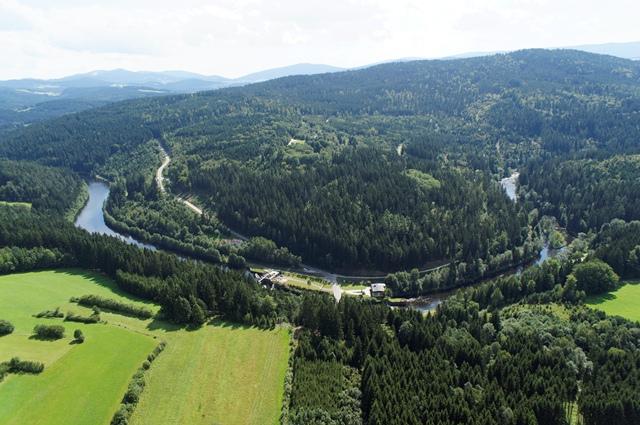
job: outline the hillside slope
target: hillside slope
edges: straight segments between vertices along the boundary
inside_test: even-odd
[[[194,191],[228,225],[249,234],[268,237],[319,264],[340,268],[366,266],[381,269],[418,266],[433,260],[452,259],[490,262],[506,252],[516,262],[523,253],[514,249],[527,241],[527,217],[520,206],[511,204],[493,180],[531,157],[638,151],[639,130],[636,113],[640,104],[640,63],[574,51],[531,50],[487,57],[448,61],[422,61],[387,64],[356,71],[283,78],[249,86],[201,93],[128,101],[43,123],[7,135],[0,143],[0,154],[16,159],[34,159],[50,165],[64,166],[89,174],[113,155],[129,152],[151,138],[163,138],[174,154],[169,176],[174,189]]]

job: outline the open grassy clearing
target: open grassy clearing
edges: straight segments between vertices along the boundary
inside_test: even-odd
[[[359,290],[370,288],[370,285],[366,284],[356,283],[341,283],[340,285],[342,289],[346,291]]]
[[[329,281],[319,278],[309,277],[299,274],[293,272],[281,271],[285,284],[296,288],[319,291],[328,293],[332,293],[332,285]],[[361,283],[347,282],[339,284],[343,291],[360,291],[370,287],[370,285]],[[268,269],[259,267],[252,267],[251,270],[255,273],[263,273]]]
[[[183,330],[168,332],[162,337],[168,341],[167,349],[160,355],[147,375],[147,387],[131,420],[132,425],[161,424],[278,424],[282,401],[290,338],[288,330],[283,328],[268,331],[216,322],[194,332]]]
[[[116,288],[110,280],[96,274],[75,270],[17,274],[0,277],[0,318],[10,320],[16,327],[14,334],[0,338],[0,362],[17,355],[26,360],[37,360],[45,362],[45,372],[36,376],[9,376],[0,386],[0,424],[108,424],[115,411],[133,373],[160,340],[167,341],[168,345],[147,374],[147,386],[130,424],[243,424],[247,423],[266,424],[277,423],[280,414],[289,350],[290,330],[283,328],[268,331],[216,322],[197,330],[186,330],[155,319],[143,320],[104,312],[100,315],[107,324],[86,325],[64,322],[60,319],[35,319],[32,314],[60,307],[62,312],[73,311],[86,315],[90,310],[68,302],[70,297],[93,294],[145,306],[157,311],[157,306],[128,298]],[[67,330],[65,340],[45,342],[28,339],[36,323],[63,324]],[[87,339],[83,345],[70,345],[73,329],[82,329]]]
[[[280,270],[283,281],[286,285],[297,288],[311,290],[320,291],[330,293],[332,292],[331,283],[325,280],[318,278],[307,276],[293,272],[285,271]],[[251,271],[254,273],[264,273],[269,269],[262,267],[251,267]]]
[[[332,291],[331,286],[328,282],[312,279],[306,279],[302,277],[284,272],[284,276],[286,284],[290,286],[299,288],[304,289],[321,291],[330,293]]]
[[[153,338],[118,327],[101,324],[88,325],[76,323],[64,322],[60,319],[36,319],[31,315],[60,306],[63,312],[74,311],[87,315],[90,310],[68,302],[70,297],[93,293],[130,302],[115,291],[108,281],[97,275],[75,271],[59,272],[42,272],[17,274],[0,277],[0,315],[13,323],[16,329],[13,334],[0,338],[0,362],[18,356],[25,360],[37,360],[45,363],[45,371],[38,376],[22,375],[9,375],[0,386],[0,423],[8,425],[15,424],[107,424],[118,405],[130,377],[157,343]],[[66,338],[56,341],[40,341],[30,338],[33,328],[37,323],[62,324],[66,329]],[[71,344],[73,329],[81,329],[87,338],[84,344]],[[111,315],[104,314],[102,319],[108,321]]]
[[[603,311],[609,315],[615,315],[636,321],[640,321],[640,283],[636,282],[632,283],[628,283],[622,286],[615,291],[607,294],[588,298],[586,304],[593,308]]]

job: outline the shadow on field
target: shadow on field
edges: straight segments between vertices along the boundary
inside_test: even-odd
[[[221,319],[212,319],[206,326],[212,326],[226,328],[234,330],[241,329],[246,330],[256,328],[256,327],[245,324],[238,323],[225,321]]]
[[[593,296],[588,299],[588,303],[590,304],[597,305],[604,303],[608,301],[614,300],[618,298],[615,294],[611,293],[608,293],[603,295]]]
[[[610,301],[615,300],[619,298],[617,292],[623,288],[629,286],[640,286],[640,282],[632,281],[621,281],[619,286],[613,291],[605,294],[592,296],[588,297],[587,302],[588,304],[597,305]]]
[[[148,300],[143,299],[120,289],[115,282],[111,278],[96,271],[92,271],[84,269],[72,268],[65,268],[52,270],[52,271],[57,274],[77,276],[81,277],[95,284],[110,290],[112,292],[117,295],[125,297],[135,301],[150,305],[154,304]]]
[[[43,337],[36,335],[31,335],[27,338],[30,340],[33,340],[47,342],[53,342],[59,340],[63,338],[53,338]]]
[[[172,332],[177,331],[183,329],[188,329],[184,325],[180,325],[168,322],[164,320],[154,317],[154,319],[147,325],[147,329],[152,331],[155,330],[162,330],[166,332]]]

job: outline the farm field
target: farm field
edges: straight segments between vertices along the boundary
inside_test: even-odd
[[[0,277],[0,319],[10,320],[16,327],[15,333],[0,338],[0,362],[18,356],[25,360],[37,360],[45,363],[45,371],[38,376],[10,375],[0,386],[0,424],[108,424],[126,390],[130,377],[160,340],[167,341],[167,346],[146,375],[147,385],[130,424],[242,424],[246,423],[265,424],[277,423],[280,413],[289,352],[290,330],[283,328],[268,331],[233,325],[219,321],[191,331],[154,319],[144,320],[103,312],[100,317],[108,324],[85,325],[65,322],[60,319],[37,319],[31,316],[41,311],[60,307],[62,312],[72,311],[88,315],[89,310],[69,302],[69,297],[93,294],[141,305],[157,311],[158,306],[134,300],[120,292],[110,280],[97,274],[75,270],[15,274]],[[29,339],[34,325],[40,322],[62,324],[66,327],[66,338],[53,342],[45,342]],[[70,345],[73,330],[80,328],[88,339],[82,345]]]
[[[197,331],[180,330],[166,334],[167,346],[164,352],[160,355],[147,375],[147,387],[130,422],[132,425],[163,424],[258,424],[271,425],[279,422],[289,350],[289,331],[283,328],[267,331],[220,322],[216,322]]]
[[[45,363],[45,370],[39,375],[9,375],[0,386],[0,423],[7,425],[17,424],[107,424],[117,408],[131,376],[157,343],[153,338],[115,326],[98,324],[88,325],[77,323],[64,322],[60,319],[37,319],[31,316],[41,311],[60,307],[63,312],[71,310],[83,314],[88,314],[89,310],[69,303],[69,297],[93,293],[121,300],[126,300],[104,279],[97,275],[75,271],[55,272],[41,272],[10,275],[0,277],[0,315],[14,324],[15,333],[0,338],[0,361],[5,361],[16,355],[25,360],[36,360]],[[65,338],[54,342],[29,339],[33,328],[37,323],[62,324],[66,329]],[[81,329],[87,338],[84,344],[71,344],[73,329]],[[103,319],[108,321],[112,315],[103,314]]]
[[[590,297],[587,301],[587,305],[593,308],[603,311],[607,314],[621,316],[630,320],[640,321],[640,283],[636,282],[626,284],[615,291],[607,294],[595,297]]]

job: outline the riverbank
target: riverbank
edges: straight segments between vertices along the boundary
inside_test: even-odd
[[[115,237],[144,249],[156,250],[155,246],[141,242],[128,235],[121,234],[113,230],[106,224],[103,209],[104,204],[109,195],[109,188],[105,183],[97,181],[89,182],[88,189],[88,199],[83,208],[77,216],[74,222],[75,226],[86,230],[91,233],[97,233]]]
[[[74,202],[65,214],[64,217],[68,222],[74,222],[78,217],[86,205],[89,200],[89,192],[87,183],[83,181],[81,185],[80,193]]]
[[[247,264],[252,267],[277,268],[280,270],[307,275],[308,276],[321,278],[335,284],[350,282],[378,281],[384,279],[390,272],[378,271],[371,272],[361,271],[353,274],[337,271],[328,271],[315,266],[303,264],[296,268],[285,268],[276,265],[260,263],[259,261],[252,261],[248,260]],[[171,158],[162,143],[159,143],[159,147],[163,160],[161,166],[157,169],[155,177],[158,188],[161,193],[169,195],[170,193],[165,184],[164,172],[170,163]],[[420,275],[435,271],[448,266],[450,263],[446,261],[433,261],[418,270]],[[177,200],[199,215],[204,213],[203,209],[198,207],[189,200],[190,196],[171,195]],[[249,240],[248,236],[224,226],[224,230],[231,236],[237,239],[244,241]]]
[[[509,177],[504,178],[499,181],[501,185],[505,191],[506,195],[514,202],[517,202],[517,187],[518,179],[520,174],[518,171],[514,171]]]
[[[209,259],[208,252],[195,252],[180,245],[179,241],[169,240],[160,236],[154,238],[152,234],[145,234],[143,230],[134,229],[116,220],[103,210],[104,205],[109,195],[109,187],[104,183],[95,181],[89,185],[89,199],[85,206],[76,219],[76,226],[83,228],[91,232],[97,232],[118,237],[127,242],[143,248],[152,249],[163,248],[185,256],[220,264],[222,260],[216,256]],[[331,292],[338,301],[344,292],[350,295],[360,295],[355,290],[353,294],[340,288],[343,283],[373,282],[384,280],[388,273],[376,272],[371,274],[353,275],[335,273],[304,264],[296,268],[288,268],[255,262],[248,262],[249,267],[255,267],[275,269],[291,275],[297,275],[298,279],[303,280],[309,279],[325,281],[331,284]],[[550,250],[546,249],[538,250],[535,255],[517,263],[502,266],[477,280],[462,283],[453,287],[442,288],[424,293],[431,301],[426,304],[433,308],[453,290],[463,287],[471,286],[479,282],[509,273],[518,273],[526,264],[543,262]],[[166,191],[163,173],[170,162],[170,158],[163,149],[166,156],[156,176],[158,186],[161,191]],[[436,266],[419,270],[419,276],[423,277],[430,273],[444,273],[446,268],[450,267],[450,263],[446,262]],[[137,238],[153,243],[144,243],[136,239]],[[420,303],[412,303],[420,309]],[[198,208],[200,216],[203,211]],[[314,290],[313,285],[308,288]]]

